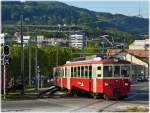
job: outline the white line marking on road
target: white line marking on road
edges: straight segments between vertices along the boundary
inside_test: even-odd
[[[134,92],[136,93],[132,92],[134,93],[128,93],[133,95],[137,94],[138,95],[139,94],[144,95],[148,95],[148,93],[140,93]]]
[[[126,99],[131,99],[137,96],[139,94],[134,94],[136,95],[130,96]]]

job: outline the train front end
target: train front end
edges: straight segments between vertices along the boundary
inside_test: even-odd
[[[122,98],[128,97],[128,94],[130,90],[131,82],[130,84],[130,79],[131,65],[126,62],[124,65],[124,63],[120,64],[116,64],[106,65],[103,66],[103,90],[104,96],[105,98],[109,97]]]

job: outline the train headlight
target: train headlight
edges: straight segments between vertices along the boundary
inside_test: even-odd
[[[103,84],[106,86],[109,86],[109,84],[107,83]]]
[[[130,84],[126,83],[125,82],[125,86],[128,86]]]

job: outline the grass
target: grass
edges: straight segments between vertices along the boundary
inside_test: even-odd
[[[128,107],[127,112],[149,112],[149,108],[141,106],[130,106],[132,107]]]
[[[34,88],[27,88],[29,89],[25,89],[26,94],[27,93],[31,93],[36,91],[36,89]]]
[[[35,95],[28,95],[24,94],[26,95],[14,94],[9,94],[5,96],[7,97],[6,98],[5,101],[9,101],[22,100],[27,100],[36,99],[38,97]],[[4,96],[2,94],[1,99],[4,100]]]
[[[37,95],[36,94],[32,94],[38,92],[34,89],[36,88],[26,88],[25,90],[25,94],[23,95],[20,94],[20,91],[11,92],[6,95],[6,99],[5,100],[7,101],[10,100],[8,101],[22,100],[28,100],[37,98]],[[4,98],[3,94],[2,96],[1,94],[1,99],[4,100]]]

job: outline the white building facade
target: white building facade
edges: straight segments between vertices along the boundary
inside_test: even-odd
[[[80,49],[84,48],[85,44],[85,36],[80,34],[72,34],[74,35],[70,35],[69,40],[69,46],[75,48],[79,48]]]
[[[23,36],[23,42],[24,44],[28,44],[28,42],[30,38],[30,36]],[[21,41],[21,38],[19,38],[21,37],[17,38],[17,41],[20,45]]]
[[[150,43],[150,40],[148,39],[144,39],[146,40],[135,40],[130,46],[129,44],[129,49],[133,49],[131,50],[135,49],[146,50],[150,50],[150,45],[149,47]]]

